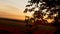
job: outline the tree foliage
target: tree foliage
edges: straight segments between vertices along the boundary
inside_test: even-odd
[[[51,18],[56,19],[55,21],[59,19],[60,19],[59,16],[60,18],[60,3],[59,5],[60,1],[60,0],[28,0],[28,3],[30,4],[26,5],[26,10],[25,8],[24,13],[35,11],[34,12],[33,16],[35,20],[36,18],[41,19],[43,20],[44,19],[53,19]],[[45,16],[45,17],[44,18],[44,16]]]

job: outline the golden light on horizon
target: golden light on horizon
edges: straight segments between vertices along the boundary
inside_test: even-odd
[[[27,0],[0,0],[0,19],[1,17],[5,18],[18,19],[22,20],[20,19],[24,20],[25,19],[25,15],[24,15],[23,11],[25,8],[26,3],[27,5]]]
[[[24,20],[25,18],[25,16],[33,17],[33,15],[34,11],[30,12],[24,13],[23,12],[25,8],[26,2],[28,1],[24,0],[5,0],[7,1],[0,0],[0,17],[7,18],[16,19],[20,20]],[[44,18],[43,19],[47,20],[49,23],[53,22],[55,20],[53,19],[44,19],[47,18],[49,16],[47,15],[43,16]],[[50,14],[50,11],[49,11],[46,13],[46,10],[48,9],[46,9],[42,11],[42,13]],[[33,6],[29,8],[28,7],[26,8],[30,9],[36,5],[34,4]],[[34,10],[38,11],[40,9],[37,8]],[[52,16],[57,16],[59,14],[55,14]],[[11,2],[12,2],[12,3],[11,4]]]
[[[19,9],[14,6],[3,3],[0,3],[0,18],[7,18],[20,20],[24,20],[25,18],[23,14],[20,9]],[[19,14],[19,12],[20,12],[20,13]],[[21,16],[21,14],[22,14],[22,15]]]
[[[21,16],[17,15],[13,15],[8,13],[2,12],[0,12],[0,18],[7,18],[12,19],[23,20],[25,19],[24,16],[23,16],[19,15]]]
[[[25,13],[25,16],[34,17],[32,16],[34,12],[34,11],[30,12]]]

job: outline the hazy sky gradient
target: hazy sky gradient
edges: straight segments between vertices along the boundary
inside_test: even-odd
[[[0,18],[3,17],[4,18],[8,18],[15,19],[24,20],[25,19],[25,15],[31,16],[34,12],[29,13],[29,12],[26,14],[23,13],[24,10],[28,0],[0,0]],[[50,22],[52,22],[54,20],[52,19],[46,19]]]
[[[15,18],[15,19],[18,19],[19,18],[19,19],[24,19],[24,14],[23,14],[23,11],[25,9],[25,6],[27,4],[27,0],[0,0],[0,17],[6,17],[6,18]],[[12,15],[14,15],[14,17]],[[16,18],[15,17],[16,17]]]

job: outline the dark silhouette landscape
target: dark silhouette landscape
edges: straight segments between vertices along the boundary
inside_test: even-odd
[[[0,18],[0,33],[3,34],[53,34],[56,30],[56,28],[52,26],[39,25],[35,26],[35,25],[31,27],[26,26],[26,23],[22,20],[18,20],[5,18]]]

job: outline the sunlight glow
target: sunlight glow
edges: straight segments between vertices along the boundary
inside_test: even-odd
[[[48,23],[53,23],[54,19],[47,19]]]
[[[35,8],[34,12],[35,11],[38,11],[39,9],[40,8]]]
[[[30,7],[25,7],[28,9],[32,9],[31,5]]]
[[[49,11],[45,14],[50,14],[52,12]]]
[[[57,13],[53,15],[54,17],[58,16],[58,11]]]
[[[30,12],[25,13],[25,16],[34,17],[32,16],[34,12],[34,11]]]
[[[40,1],[38,5],[40,8],[40,6],[42,3]]]
[[[35,7],[34,11],[25,13],[25,14],[23,13],[23,9],[25,9],[25,6],[27,4],[27,0],[0,0],[0,15],[1,17],[6,17],[6,18],[13,18],[13,19],[24,19],[25,18],[25,16],[33,17],[32,15],[33,15],[34,11],[38,11],[39,9],[38,7],[35,7],[36,4],[33,4],[33,6],[27,7],[28,9],[32,9],[33,7]],[[43,16],[43,19],[44,19],[48,21],[48,23],[50,23],[54,21],[54,19],[45,19],[46,18],[49,16],[47,14],[50,14],[50,11],[46,12],[47,9],[42,10],[42,13],[46,13],[46,15],[45,16]],[[53,15],[53,17],[56,17],[58,15],[58,12],[56,14]],[[40,6],[42,3],[39,3],[38,6]],[[51,10],[54,9],[54,8],[51,8]],[[4,13],[1,13],[1,12],[4,12]],[[3,5],[2,3],[4,3]],[[39,20],[41,20],[40,18]],[[55,8],[58,9],[58,8]],[[13,15],[15,15],[13,16]],[[24,15],[23,14],[24,14]]]
[[[48,9],[44,9],[43,11],[42,9],[42,13],[46,13],[46,10]]]
[[[59,14],[55,14],[53,16],[55,17]]]
[[[30,7],[35,7],[36,4],[34,4]]]
[[[43,15],[43,19],[47,18],[48,16],[49,15],[45,15],[44,17]]]

